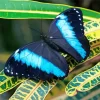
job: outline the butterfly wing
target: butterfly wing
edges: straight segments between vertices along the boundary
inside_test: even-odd
[[[55,20],[52,23],[50,27],[48,36],[52,42],[59,46],[62,49],[66,52],[73,56],[77,61],[80,61],[87,58],[90,52],[90,47],[89,42],[85,36],[84,35],[83,19],[81,10],[76,8],[72,8],[67,10],[66,10],[57,16]]]
[[[8,60],[5,65],[4,71],[6,75],[12,76],[27,77],[25,78],[38,79],[47,80],[51,78],[63,78],[68,75],[68,73],[69,69],[66,61],[64,57],[62,56],[57,52],[50,47],[44,42],[43,41],[39,41],[39,42],[32,43],[25,46],[15,51]]]

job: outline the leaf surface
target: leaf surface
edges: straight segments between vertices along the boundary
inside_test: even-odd
[[[69,96],[73,96],[77,94],[77,91],[81,91],[81,92],[89,90],[95,86],[99,84],[100,84],[100,63],[96,64],[95,66],[84,72],[83,72],[80,74],[74,77],[68,84],[65,90],[67,95]]]
[[[20,85],[14,94],[9,100],[44,100],[45,97],[48,93],[56,84],[57,83],[53,80],[52,82],[45,81],[47,82],[39,81],[25,80],[27,81],[22,82],[24,83]]]
[[[23,19],[34,18],[38,19],[37,18],[49,19],[53,19],[60,13],[65,10],[69,8],[70,8],[74,7],[72,6],[61,4],[57,4],[47,3],[43,3],[35,1],[13,1],[5,0],[1,0],[0,3],[0,18],[4,18],[8,19],[6,18],[13,19]],[[79,8],[82,10],[84,16],[82,17],[84,17],[84,21],[97,20],[98,20],[99,17],[100,19],[100,13],[98,12],[83,8]]]
[[[9,90],[13,88],[18,85],[24,81],[24,79],[20,79],[16,77],[17,78],[13,77],[9,77],[5,75],[3,71],[1,71],[0,74],[0,94],[4,93],[4,92]]]

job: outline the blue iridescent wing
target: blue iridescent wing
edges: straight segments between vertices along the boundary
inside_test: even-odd
[[[13,55],[11,55],[11,56],[8,60],[5,65],[4,71],[6,75],[11,76],[16,76],[29,78],[34,79],[38,79],[47,80],[53,78],[60,78],[58,79],[66,77],[68,74],[69,69],[66,61],[64,57],[62,56],[57,52],[50,47],[43,41],[39,41],[39,42],[32,43],[25,46],[15,51]]]
[[[50,27],[48,36],[52,42],[59,46],[64,52],[68,53],[72,56],[78,61],[81,62],[79,61],[83,61],[82,60],[87,58],[90,52],[90,47],[89,42],[85,36],[84,34],[83,19],[81,10],[76,8],[73,8],[66,10],[57,16],[55,20],[52,23]]]

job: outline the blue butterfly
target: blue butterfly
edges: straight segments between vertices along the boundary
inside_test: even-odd
[[[6,75],[11,76],[25,77],[26,78],[35,79],[48,80],[54,78],[58,79],[62,79],[66,77],[68,75],[69,71],[69,67],[66,60],[60,53],[61,52],[67,53],[73,57],[79,62],[83,61],[82,60],[87,58],[90,52],[90,47],[89,42],[85,36],[84,34],[83,19],[81,10],[76,8],[72,8],[67,10],[66,10],[57,16],[53,22],[52,21],[51,25],[49,29],[49,32],[47,36],[43,36],[42,34],[42,38],[41,41],[34,42],[24,46],[25,47],[20,48],[13,53],[9,58],[5,65],[4,71]]]

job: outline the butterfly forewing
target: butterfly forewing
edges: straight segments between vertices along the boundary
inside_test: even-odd
[[[55,20],[52,23],[49,30],[49,37],[53,43],[55,43],[57,45],[67,53],[68,53],[72,56],[78,61],[83,61],[81,60],[86,59],[89,54],[90,50],[89,42],[85,36],[84,35],[83,19],[81,10],[76,8],[72,8],[67,10],[66,10],[57,16]]]

